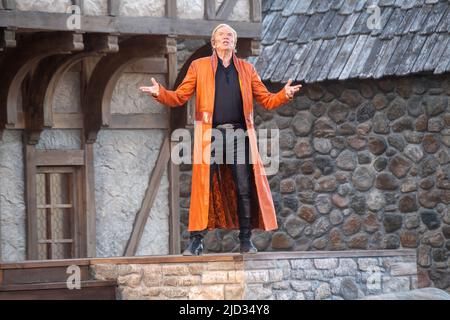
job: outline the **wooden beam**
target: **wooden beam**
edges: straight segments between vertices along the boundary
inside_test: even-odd
[[[175,83],[178,71],[177,64],[177,38],[172,36],[168,36],[166,39],[166,49],[167,55],[166,53],[167,61],[167,83],[170,88],[174,88],[173,87]]]
[[[119,50],[119,38],[117,34],[87,34],[84,39],[85,45],[85,51],[89,51],[93,53],[102,54],[118,52]]]
[[[223,1],[220,7],[217,12],[216,17],[217,20],[227,20],[235,7],[236,6],[237,0],[223,0]]]
[[[94,160],[94,144],[84,144],[85,158],[85,163],[83,175],[83,184],[85,192],[83,196],[84,201],[83,206],[85,210],[85,222],[86,242],[86,246],[87,257],[96,257],[96,217],[95,194],[95,183]]]
[[[83,114],[79,113],[74,114],[64,113],[54,113],[53,116],[53,129],[79,129],[83,128]]]
[[[73,248],[75,251],[74,257],[78,258],[82,258],[87,257],[87,248],[86,215],[86,210],[84,204],[84,193],[85,187],[83,184],[84,181],[83,176],[84,167],[79,167],[75,169],[74,176],[74,201],[73,199],[74,206],[74,212],[76,213],[73,217],[74,221],[74,234],[73,236],[75,243]]]
[[[216,18],[216,1],[206,0],[205,0],[204,4],[205,10],[205,19],[210,20],[215,20]]]
[[[180,190],[180,174],[179,165],[175,164],[171,161],[169,163],[169,199],[170,203],[169,228],[169,254],[176,255],[181,253],[180,242],[180,200],[179,196]],[[170,146],[171,144],[170,151],[178,142],[170,141]]]
[[[111,16],[119,16],[120,8],[120,0],[108,0],[107,7],[108,5],[108,14]]]
[[[170,158],[170,142],[167,134],[164,138],[156,163],[152,171],[147,189],[141,208],[137,214],[129,240],[125,249],[124,256],[132,256],[136,255],[137,249],[152,207],[160,186],[162,176],[167,167],[167,164]]]
[[[3,9],[8,10],[16,10],[16,1],[14,0],[2,0],[3,8]]]
[[[180,254],[180,228],[179,199],[179,166],[174,164],[172,161],[169,161],[169,227],[169,254]],[[167,83],[170,88],[174,88],[178,73],[177,52],[177,41],[176,37],[167,37],[167,65],[168,69],[167,78]],[[175,145],[175,142],[170,141],[169,153]],[[171,134],[174,128],[170,128],[169,133]]]
[[[169,125],[169,118],[168,114],[160,114],[157,113],[153,114],[112,114],[111,122],[109,128],[116,129],[168,129]]]
[[[16,33],[14,29],[1,29],[0,32],[0,49],[3,49],[16,47],[17,43],[16,42]]]
[[[102,33],[128,35],[167,35],[167,34],[197,38],[204,38],[208,39],[212,30],[217,24],[217,20],[189,19],[173,19],[165,17],[138,17],[120,16],[116,17],[106,16],[83,16],[83,22],[79,32],[83,33]],[[6,27],[13,26],[22,29],[26,29],[56,31],[67,30],[66,26],[67,14],[30,11],[14,11],[0,10],[0,27]],[[252,22],[230,21],[229,23],[237,32],[240,38],[260,38],[261,23]]]
[[[167,19],[168,18],[176,18],[177,16],[177,0],[166,0],[165,7],[165,11]]]
[[[261,22],[262,18],[262,11],[261,4],[261,0],[250,0],[250,20],[253,22]]]
[[[26,223],[27,227],[27,249],[27,260],[38,260],[38,250],[37,219],[36,185],[36,174],[35,151],[35,145],[24,143],[25,165],[25,175],[26,187],[25,191],[26,203],[27,219]]]
[[[82,150],[35,150],[35,160],[36,166],[83,166],[85,161],[84,160],[84,151]]]

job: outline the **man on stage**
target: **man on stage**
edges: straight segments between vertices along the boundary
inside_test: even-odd
[[[175,91],[169,91],[152,79],[152,86],[139,88],[144,92],[151,94],[160,103],[172,107],[183,106],[195,92],[196,104],[194,138],[194,154],[189,221],[190,241],[182,255],[201,255],[203,250],[203,238],[207,230],[218,228],[231,229],[239,229],[240,253],[257,253],[251,239],[252,229],[274,230],[278,228],[273,201],[263,165],[257,149],[257,142],[253,118],[253,98],[264,108],[271,110],[289,102],[300,89],[301,85],[292,86],[290,79],[285,87],[277,93],[270,93],[262,82],[253,65],[235,56],[237,37],[236,31],[228,25],[222,23],[213,30],[211,40],[213,54],[209,57],[201,58],[192,62],[185,78]],[[240,142],[235,140],[236,135],[229,134],[231,130],[247,130]],[[217,134],[211,134],[215,129],[221,139],[217,139]]]

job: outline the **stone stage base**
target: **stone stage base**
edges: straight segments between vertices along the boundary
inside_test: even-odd
[[[117,299],[174,299],[263,300],[268,299],[291,300],[331,299],[340,300],[358,299],[371,295],[386,293],[410,291],[417,288],[416,250],[365,250],[363,251],[351,251],[267,252],[254,255],[226,254],[209,254],[199,257],[167,256],[156,256],[90,259],[90,266],[93,276],[99,280],[118,280]]]

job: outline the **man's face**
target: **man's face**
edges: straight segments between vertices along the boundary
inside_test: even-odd
[[[226,27],[221,27],[216,31],[214,39],[214,43],[215,49],[220,50],[233,50],[235,46],[235,41],[232,30],[230,28]]]

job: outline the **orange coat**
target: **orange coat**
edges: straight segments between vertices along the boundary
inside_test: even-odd
[[[218,63],[217,56],[214,51],[212,56],[198,59],[192,62],[183,81],[175,91],[169,91],[160,85],[160,89],[157,101],[170,107],[183,106],[196,92],[196,105],[194,135],[193,168],[188,231],[194,231],[217,228],[234,229],[239,229],[237,210],[237,199],[236,188],[232,178],[230,167],[226,164],[220,165],[213,178],[212,186],[210,186],[210,163],[212,117],[214,109],[215,85],[215,75]],[[262,82],[255,69],[250,63],[238,58],[233,53],[233,60],[239,76],[243,101],[243,106],[249,141],[250,151],[253,162],[253,175],[252,228],[267,230],[273,230],[278,228],[271,192],[262,162],[257,147],[257,141],[253,117],[253,98],[265,108],[271,110],[289,101],[283,88],[277,94],[270,93]],[[199,158],[204,154],[203,159]]]

